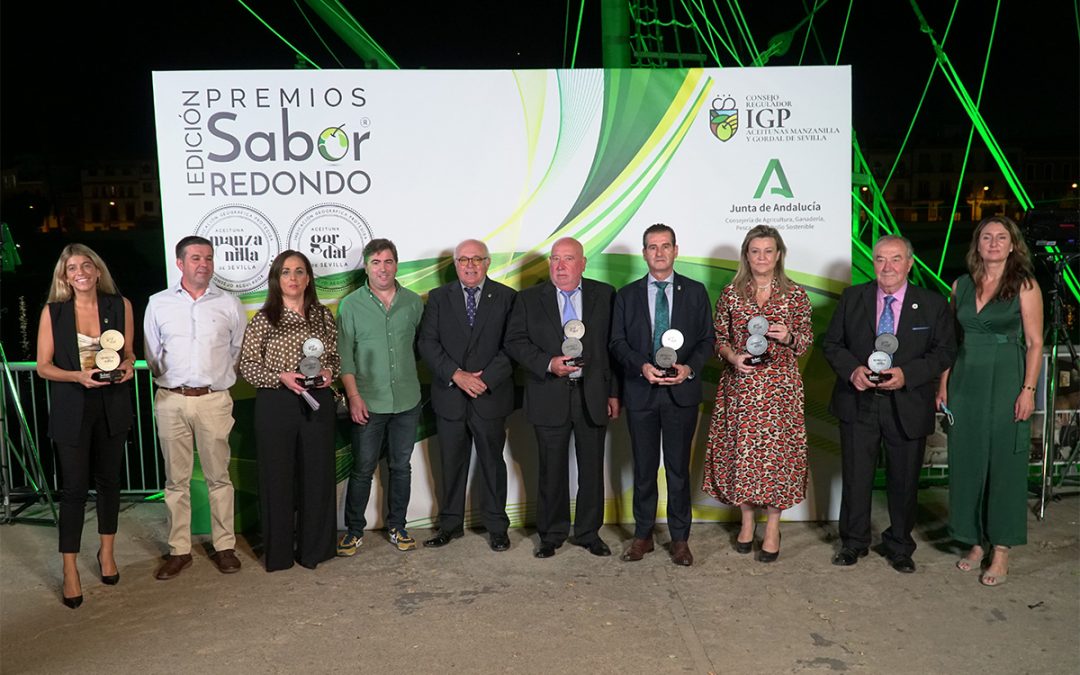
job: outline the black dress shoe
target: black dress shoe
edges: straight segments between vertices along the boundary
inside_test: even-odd
[[[585,548],[593,555],[602,557],[612,555],[610,548],[598,537],[586,543],[577,544]]]
[[[490,536],[489,546],[492,550],[498,552],[507,551],[510,547],[510,541],[508,535],[505,533],[498,534],[493,532]]]
[[[101,571],[101,579],[104,584],[109,585],[114,585],[118,584],[120,577],[119,572],[112,575],[105,575],[102,570],[101,563],[101,551],[99,550],[97,554],[97,560],[99,564],[99,571]]]
[[[534,552],[534,557],[539,558],[549,558],[554,556],[557,547],[553,544],[542,543]]]
[[[447,531],[440,530],[435,536],[425,541],[423,545],[426,547],[442,547],[448,544],[454,539],[463,537],[463,530]]]
[[[83,600],[83,595],[79,595],[74,597],[70,597],[62,596],[62,600],[64,605],[72,609],[78,608],[82,604]]]
[[[832,564],[839,566],[848,566],[855,565],[860,557],[865,557],[868,553],[868,548],[861,548],[857,549],[844,547],[837,552],[832,559]]]
[[[908,574],[916,572],[916,565],[910,556],[904,555],[899,555],[890,559],[890,565],[898,572]]]
[[[748,554],[752,552],[753,546],[753,539],[749,542],[743,542],[736,540],[734,547],[735,551],[740,554]]]

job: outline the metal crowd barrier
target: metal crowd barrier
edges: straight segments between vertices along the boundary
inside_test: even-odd
[[[39,522],[56,519],[52,496],[60,486],[58,465],[55,447],[47,433],[50,411],[49,392],[51,383],[37,376],[35,362],[4,362],[0,388],[0,487],[3,499],[0,522],[24,519]],[[145,361],[137,361],[132,382],[134,422],[125,444],[121,491],[121,500],[142,500],[162,492],[165,480],[156,431],[151,376]],[[36,517],[22,517],[24,510],[45,504],[52,513],[52,518],[38,510]]]

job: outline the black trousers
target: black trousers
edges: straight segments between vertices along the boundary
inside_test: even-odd
[[[117,530],[121,473],[127,430],[115,434],[108,428],[102,391],[87,390],[84,394],[84,409],[78,442],[74,444],[57,444],[63,490],[60,499],[59,526],[59,552],[64,553],[78,553],[80,549],[90,477],[92,472],[96,491],[96,505],[99,534],[115,534]],[[62,412],[54,410],[53,415]]]
[[[506,436],[505,418],[487,419],[479,416],[472,405],[467,405],[464,420],[452,420],[438,416],[437,425],[440,448],[440,465],[442,470],[439,521],[440,530],[449,532],[463,529],[466,494],[466,487],[473,444],[476,448],[479,487],[474,480],[474,491],[480,491],[483,524],[490,533],[505,534],[510,523],[505,511],[507,495],[507,472],[503,454]]]
[[[606,423],[598,424],[589,418],[580,385],[568,385],[571,389],[570,404],[570,423],[559,426],[534,425],[539,451],[539,493],[537,503],[537,531],[542,543],[559,546],[567,539],[570,529],[570,511],[568,478],[570,436],[574,436],[578,474],[578,487],[574,520],[574,536],[577,543],[587,544],[596,539],[603,522],[604,508],[604,458]]]
[[[336,508],[334,428],[336,412],[330,389],[311,390],[311,394],[322,406],[314,412],[303,399],[286,388],[257,390],[254,415],[261,529],[264,549],[264,562],[267,572],[291,568],[295,560],[305,567],[311,568],[335,556]]]
[[[655,522],[658,498],[657,475],[663,442],[663,457],[667,486],[667,506],[669,530],[672,541],[684,541],[688,539],[692,520],[690,488],[690,464],[691,448],[698,415],[698,406],[685,407],[675,404],[669,389],[660,389],[654,393],[652,405],[644,409],[625,411],[631,440],[634,468],[633,512],[635,521],[635,538],[650,538]]]
[[[871,508],[873,481],[881,449],[884,444],[886,463],[886,484],[890,526],[881,535],[887,557],[913,554],[917,545],[911,536],[917,513],[918,478],[924,458],[925,438],[908,439],[900,427],[891,393],[873,392],[860,397],[857,422],[840,424],[842,460],[842,498],[840,511],[839,530],[842,545],[851,548],[868,548],[871,543]]]

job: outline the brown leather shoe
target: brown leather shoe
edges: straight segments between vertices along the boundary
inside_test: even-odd
[[[678,565],[685,566],[691,566],[693,563],[693,556],[686,541],[677,541],[671,543],[671,557],[673,562]]]
[[[654,551],[654,544],[652,538],[643,539],[634,538],[630,546],[622,555],[620,559],[626,562],[633,562],[642,560],[645,554]]]
[[[169,580],[178,576],[182,570],[188,567],[192,564],[192,556],[189,554],[181,555],[170,555],[164,564],[160,566],[155,575],[156,580]]]
[[[220,572],[224,574],[229,574],[238,572],[241,567],[241,562],[236,556],[233,549],[220,550],[210,557]]]

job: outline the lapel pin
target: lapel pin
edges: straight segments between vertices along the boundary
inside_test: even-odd
[[[918,309],[919,306],[918,303],[912,303],[911,308],[912,309]]]
[[[677,291],[681,291],[682,290],[681,285],[679,285],[675,287]]]

